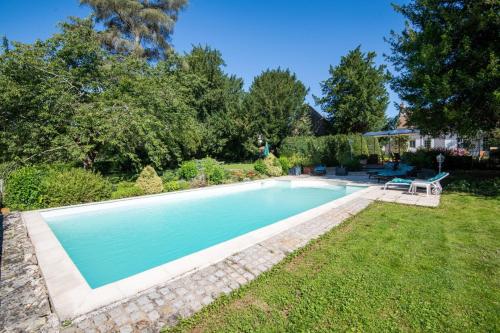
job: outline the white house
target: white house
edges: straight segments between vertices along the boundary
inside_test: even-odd
[[[369,132],[364,134],[365,136],[388,137],[404,137],[408,140],[407,151],[414,152],[420,149],[435,149],[458,150],[463,149],[473,156],[479,156],[484,147],[488,148],[484,137],[480,135],[476,138],[462,138],[454,134],[443,135],[434,137],[432,136],[421,134],[419,129],[411,128],[407,126],[406,118],[400,115],[397,129],[393,130],[376,132]],[[392,138],[383,148],[384,152],[394,151],[394,148],[399,145]]]

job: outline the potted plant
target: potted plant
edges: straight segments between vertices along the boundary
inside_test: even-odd
[[[346,166],[346,165],[349,161],[351,159],[351,155],[350,144],[348,147],[345,143],[344,145],[340,144],[338,145],[336,152],[336,158],[339,164],[340,165],[335,168],[335,175],[342,176],[348,175],[348,170]]]
[[[303,173],[306,174],[311,174],[313,170],[313,162],[311,158],[305,158],[305,156],[302,160],[303,169]]]
[[[301,167],[303,163],[303,158],[298,155],[294,154],[289,158],[289,159],[291,166],[292,164],[291,173],[292,175],[296,175],[297,176],[301,174]]]

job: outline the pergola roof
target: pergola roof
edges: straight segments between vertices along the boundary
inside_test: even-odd
[[[418,129],[411,129],[402,128],[398,129],[385,131],[367,132],[363,134],[363,136],[372,137],[383,137],[398,136],[405,135],[416,134],[420,133]]]

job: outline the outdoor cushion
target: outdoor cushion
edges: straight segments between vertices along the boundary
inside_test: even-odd
[[[413,183],[411,182],[413,181],[409,179],[399,178],[395,178],[390,181],[392,183],[409,184]]]

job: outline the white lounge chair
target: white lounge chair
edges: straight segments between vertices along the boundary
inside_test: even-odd
[[[385,183],[384,188],[385,191],[389,186],[403,187],[411,187],[412,181],[411,179],[399,178],[393,178],[393,179]]]
[[[442,192],[442,187],[440,181],[449,175],[449,173],[442,172],[426,180],[420,179],[416,179],[412,181],[409,190],[410,193],[415,194],[417,190],[417,188],[421,187],[426,189],[426,194],[428,195],[432,193],[437,195]]]

